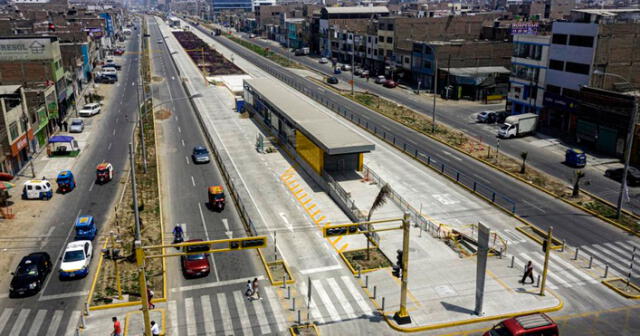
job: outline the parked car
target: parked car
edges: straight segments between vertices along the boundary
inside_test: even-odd
[[[84,129],[84,121],[83,119],[75,118],[71,120],[71,124],[69,126],[69,132],[72,133],[82,133]]]
[[[114,55],[118,55],[119,56],[124,54],[125,53],[125,49],[121,48],[117,48],[114,52]]]
[[[549,317],[543,313],[535,313],[533,314],[517,316],[503,321],[494,326],[493,328],[483,334],[483,336],[527,336],[531,335],[558,336],[559,332],[557,324]]]
[[[158,44],[162,44],[165,42],[162,40],[158,40],[157,42]]]
[[[385,87],[390,88],[394,88],[398,86],[398,83],[392,80],[386,80],[383,84]]]
[[[379,84],[383,84],[387,81],[386,80],[385,76],[381,75],[380,75],[376,77],[375,82],[375,83]]]
[[[206,147],[202,146],[197,146],[193,148],[192,154],[192,158],[194,162],[194,163],[198,164],[199,163],[209,163],[210,159],[209,152]]]
[[[35,252],[23,257],[17,267],[15,272],[11,272],[13,277],[10,284],[9,291],[10,297],[15,297],[32,295],[38,293],[41,289],[47,277],[51,270],[51,262],[49,254],[45,252]]]
[[[478,113],[476,117],[477,121],[481,123],[491,123],[495,122],[495,116],[494,111],[482,111]]]
[[[360,76],[363,71],[363,69],[358,67],[356,67],[353,72],[354,75],[356,76]]]
[[[320,64],[324,64],[328,63],[328,59],[324,57],[320,58],[319,62]]]
[[[78,113],[79,116],[84,117],[90,117],[94,115],[99,114],[101,110],[101,108],[100,104],[96,103],[91,103],[89,104],[85,104],[82,108]]]
[[[341,70],[346,71],[350,71],[352,70],[351,66],[347,64],[343,64],[341,67]]]
[[[89,268],[92,258],[92,245],[91,241],[85,240],[80,240],[78,241],[74,241],[68,244],[63,255],[60,266],[59,275],[60,279],[67,279],[83,277],[89,273]]]
[[[340,74],[342,72],[340,68],[338,67],[337,66],[334,70],[334,74]]]
[[[195,254],[185,255],[181,256],[181,263],[183,274],[186,278],[203,277],[208,275],[210,271],[210,265],[208,256],[204,253],[199,253]],[[208,245],[192,245],[184,248],[184,253],[192,253],[197,252],[208,251],[209,249]],[[202,239],[195,239],[187,241],[187,243],[191,242],[195,242],[202,241]]]
[[[636,186],[640,185],[640,170],[634,167],[629,167],[627,177],[627,185],[632,186]],[[605,171],[605,176],[606,176],[615,180],[621,182],[624,169],[623,166],[619,168],[610,168]]]
[[[103,66],[102,69],[111,68],[115,68],[117,70],[121,70],[121,65],[114,62],[110,62],[112,63],[108,63]]]
[[[338,84],[339,82],[338,78],[334,76],[330,77],[327,78],[327,83],[332,84]]]
[[[116,76],[103,74],[105,75],[100,74],[102,75],[97,75],[94,80],[96,84],[97,83],[101,83],[112,84],[116,82],[117,80]]]
[[[369,76],[369,71],[367,70],[363,70],[360,75],[361,78],[368,78]]]

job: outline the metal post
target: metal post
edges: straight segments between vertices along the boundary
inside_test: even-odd
[[[135,239],[140,241],[140,223],[138,203],[137,194],[136,178],[135,169],[135,164],[133,144],[129,142],[129,151],[131,171],[131,178],[134,210],[135,228]]]
[[[114,264],[114,270],[116,274],[116,284],[118,295],[118,299],[121,300],[123,299],[122,292],[121,281],[118,262],[117,263],[117,258],[115,258],[114,250],[115,250],[116,237],[115,233],[112,231],[110,232],[111,236],[111,257],[113,258]]]
[[[628,287],[629,285],[631,276],[633,271],[634,261],[636,253],[637,248],[635,247],[634,246],[632,253],[628,275],[626,286]]]
[[[591,269],[592,267],[593,260],[593,256],[590,256],[589,265],[588,264],[588,269]]]
[[[605,264],[605,269],[603,278],[607,278],[608,276],[609,265],[607,264]]]
[[[538,274],[537,279],[537,283],[536,287],[540,288],[541,284],[541,276],[542,275]]]
[[[512,255],[510,266],[510,268],[514,268],[514,262],[515,256]]]
[[[289,286],[287,286],[287,299],[291,299],[291,287]]]
[[[365,277],[365,288],[368,288],[368,281],[369,277],[367,274]]]
[[[295,298],[292,298],[292,306],[291,310],[294,311],[295,311],[295,300],[296,302]]]
[[[282,283],[283,287],[281,288],[285,288],[286,286],[286,274],[283,274],[283,285]]]
[[[358,265],[358,278],[361,279],[361,267],[362,266]]]
[[[88,316],[89,316],[89,304],[88,302],[84,302],[84,310],[83,315]]]
[[[374,285],[373,290],[373,300],[375,300],[377,295],[377,286]]]
[[[432,133],[435,133],[436,127],[436,98],[437,94],[438,74],[438,65],[437,55],[435,51],[433,51],[435,64],[434,67],[433,88],[434,88],[433,93],[433,101],[432,122]]]
[[[500,247],[499,252],[499,259],[502,259],[503,255],[503,249],[504,248]]]
[[[274,231],[273,237],[274,243],[274,260],[278,261],[277,260],[277,231]]]
[[[146,276],[144,266],[145,268],[145,260],[144,251],[142,248],[142,244],[140,240],[136,239],[134,243],[136,254],[136,259],[139,275],[139,284],[141,301],[143,317],[144,323],[145,335],[151,335],[151,331],[147,290]]]
[[[298,319],[298,324],[301,324],[301,312],[302,311],[298,310],[298,315],[297,313]]]
[[[575,254],[573,259],[576,260],[578,259],[579,251],[579,247],[576,247]]]
[[[381,311],[383,315],[384,314],[385,306],[385,297],[382,297]]]
[[[637,96],[634,100],[634,107],[628,129],[626,141],[625,146],[625,156],[624,167],[618,199],[616,213],[616,218],[620,220],[622,212],[622,207],[623,195],[628,192],[627,183],[627,178],[629,166],[633,138],[638,110],[638,99]]]
[[[546,281],[548,269],[548,265],[549,261],[551,247],[552,237],[553,226],[550,226],[548,230],[546,242],[545,240],[545,257],[542,278],[542,280],[540,288],[540,295],[544,297],[544,292]]]
[[[565,250],[566,241],[564,238],[562,241],[561,251],[559,252],[564,252]]]

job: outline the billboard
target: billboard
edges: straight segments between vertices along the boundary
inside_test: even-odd
[[[511,34],[514,35],[524,34],[527,35],[536,35],[538,31],[539,27],[539,23],[533,22],[516,22],[518,23],[513,23],[511,26]]]
[[[60,57],[60,51],[57,43],[53,44],[50,38],[0,38],[0,61],[33,60],[48,60]]]

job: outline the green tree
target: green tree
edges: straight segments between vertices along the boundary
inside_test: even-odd
[[[574,174],[574,184],[573,188],[572,197],[577,197],[579,196],[580,188],[580,181],[586,174],[581,170],[577,170]]]
[[[526,168],[526,161],[528,156],[528,152],[522,152],[520,155],[522,159],[521,169],[520,170],[520,174],[525,174]]]
[[[367,218],[367,222],[370,222],[373,214],[376,209],[379,208],[385,204],[388,198],[391,194],[391,189],[388,184],[384,184],[380,190],[373,203],[369,210]],[[367,229],[368,233],[367,242],[367,260],[371,259],[370,258],[370,250],[371,228],[371,224],[367,223]]]

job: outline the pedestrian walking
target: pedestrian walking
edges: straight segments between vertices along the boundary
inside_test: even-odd
[[[160,334],[160,330],[159,326],[155,321],[151,321],[151,332],[152,336],[159,336]]]
[[[155,309],[155,305],[152,303],[153,295],[154,297],[154,292],[148,287],[147,286],[147,291],[148,303],[149,309]]]
[[[525,280],[528,278],[530,279],[532,284],[534,283],[533,272],[533,268],[532,261],[528,261],[527,265],[525,267],[524,273],[522,278],[520,281],[520,283],[525,284]]]
[[[112,317],[113,325],[113,329],[112,336],[122,336],[122,330],[121,325],[117,318],[116,316]]]
[[[262,300],[262,298],[260,296],[259,290],[259,286],[258,279],[256,278],[254,278],[252,286],[253,288],[253,296],[257,297],[258,300]]]
[[[65,119],[65,121],[63,121],[62,125],[65,132],[69,131],[68,130],[68,123]]]
[[[248,280],[246,288],[245,295],[249,301],[250,300],[253,294],[253,286],[251,280]]]

